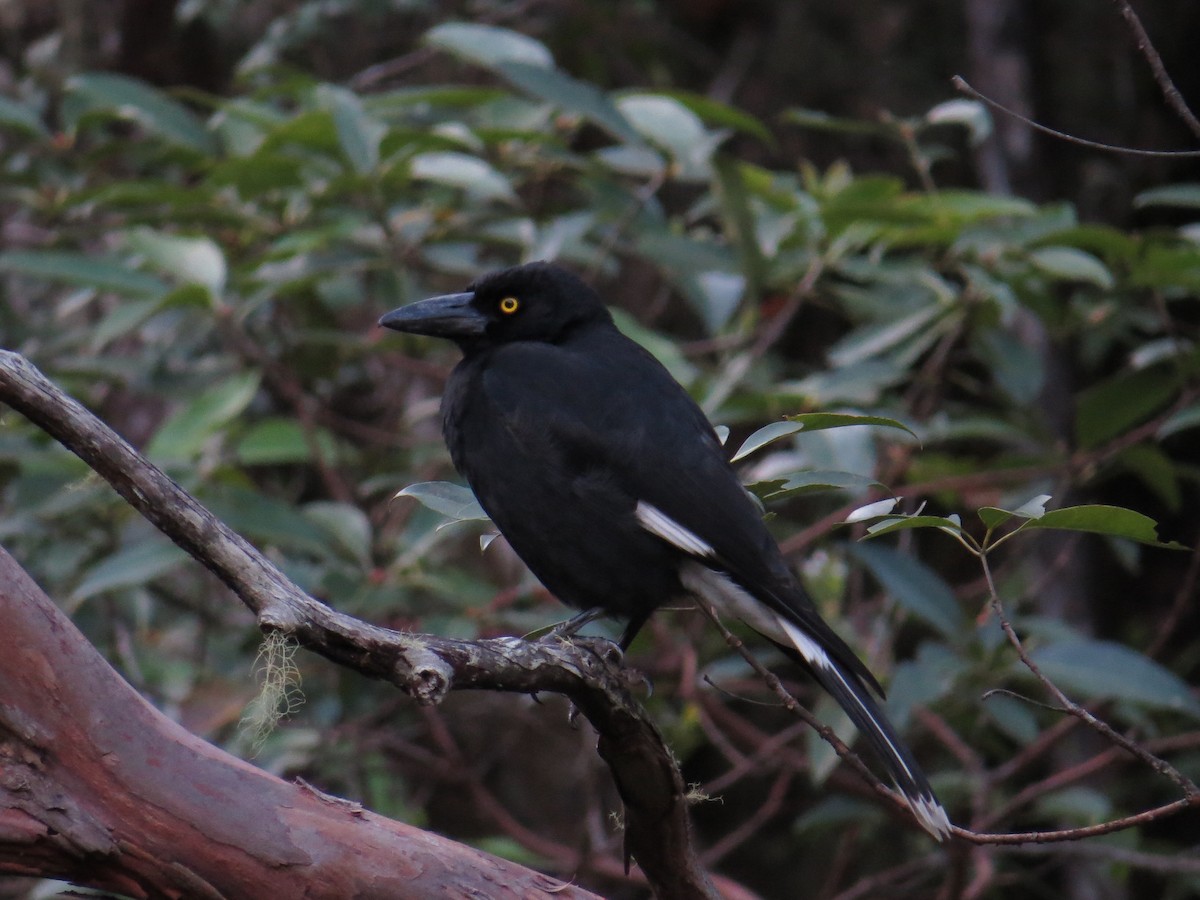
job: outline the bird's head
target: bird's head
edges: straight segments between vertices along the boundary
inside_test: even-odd
[[[573,273],[546,262],[535,262],[490,273],[474,281],[465,292],[434,297],[393,310],[378,320],[381,326],[396,330],[451,339],[466,349],[519,341],[558,342],[580,325],[611,321],[611,317],[595,292]]]

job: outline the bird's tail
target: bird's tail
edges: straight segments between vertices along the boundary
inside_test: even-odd
[[[882,689],[848,645],[817,616],[803,595],[793,600],[768,594],[769,603],[755,598],[722,573],[698,562],[684,565],[679,572],[683,586],[713,606],[717,611],[738,617],[773,642],[811,672],[821,686],[839,703],[875,752],[895,785],[922,826],[940,842],[950,833],[951,824],[928,781],[876,701],[872,688],[882,697]]]
[[[921,825],[940,842],[948,836],[951,826],[948,816],[936,797],[926,777],[884,713],[869,688],[856,673],[847,670],[796,625],[779,616],[779,623],[794,647],[781,644],[784,650],[799,656],[818,682],[840,705],[869,744]]]

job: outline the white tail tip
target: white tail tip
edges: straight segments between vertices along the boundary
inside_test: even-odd
[[[919,822],[925,830],[940,842],[945,840],[951,832],[951,823],[944,809],[936,799],[926,796],[914,797],[905,795],[905,799]]]

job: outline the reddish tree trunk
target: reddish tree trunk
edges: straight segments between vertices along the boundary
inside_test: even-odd
[[[59,878],[136,897],[239,898],[339,898],[528,897],[582,898],[594,895],[468,847],[373,814],[357,806],[278,779],[197,738],[153,708],[121,678],[7,554],[0,549],[0,619],[5,650],[0,656],[0,873]]]

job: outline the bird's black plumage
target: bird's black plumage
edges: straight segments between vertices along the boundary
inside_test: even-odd
[[[582,610],[598,609],[626,621],[625,646],[656,607],[683,594],[692,594],[751,625],[807,668],[841,705],[872,746],[923,826],[941,840],[950,826],[927,781],[871,694],[883,695],[877,682],[849,647],[826,624],[788,568],[755,505],[740,484],[707,417],[659,362],[619,332],[596,293],[570,272],[541,262],[488,274],[462,292],[398,308],[379,321],[392,329],[451,338],[465,353],[449,380],[443,403],[444,434],[454,462],[510,545],[542,583],[563,602]]]

